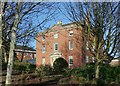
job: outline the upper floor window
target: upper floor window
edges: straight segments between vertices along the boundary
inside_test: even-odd
[[[42,53],[45,53],[46,49],[45,45],[42,45]]]
[[[88,48],[89,44],[88,46],[88,40],[86,43],[86,49],[89,50],[89,46]]]
[[[58,49],[58,43],[54,43],[54,51],[57,51]]]
[[[73,31],[70,31],[69,34],[69,36],[73,36]]]
[[[58,38],[58,33],[54,33],[54,37],[55,39]]]
[[[73,65],[73,56],[69,56],[69,66]]]
[[[42,34],[42,41],[45,41],[45,36],[46,35]]]
[[[86,63],[90,62],[89,61],[89,57],[87,55],[86,57]]]
[[[92,62],[94,63],[95,62],[95,58],[93,56],[92,58]]]
[[[93,46],[92,51],[96,50],[95,49],[95,46]]]
[[[73,41],[71,39],[69,42],[69,50],[73,50]]]

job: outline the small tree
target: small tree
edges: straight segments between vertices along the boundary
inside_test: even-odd
[[[63,58],[59,58],[55,60],[53,64],[54,69],[56,73],[61,73],[65,70],[64,69],[68,67],[68,65],[67,61]]]

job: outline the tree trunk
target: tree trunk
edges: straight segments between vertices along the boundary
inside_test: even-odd
[[[5,63],[7,63],[7,54],[8,53],[4,52]]]
[[[22,53],[21,59],[21,63],[23,61],[24,55],[24,51],[20,53]]]
[[[11,84],[12,70],[14,57],[14,49],[15,45],[16,33],[16,27],[13,27],[12,29],[12,33],[11,38],[12,36],[10,46],[9,56],[9,59],[7,67],[7,71],[6,80],[6,86],[9,84]]]
[[[99,71],[100,71],[99,67],[100,67],[98,63],[96,66],[95,78],[98,79],[99,79]]]
[[[2,21],[2,15],[0,13],[0,75],[2,75],[2,30],[1,25],[2,27],[1,19]],[[2,77],[0,77],[0,81],[2,81]],[[0,5],[2,6],[1,3]],[[1,12],[1,8],[0,10]],[[1,84],[0,83],[0,85],[1,85]]]
[[[99,74],[100,68],[99,70],[100,65],[98,64],[100,63],[99,58],[99,54],[100,53],[96,52],[96,57],[97,61],[95,65],[96,70],[95,73],[95,78],[98,79],[99,79]]]
[[[18,13],[16,13],[15,16],[14,24],[13,25],[12,29],[11,33],[12,31],[11,36],[10,49],[9,54],[9,58],[7,68],[6,82],[6,84],[5,82],[6,86],[9,84],[11,84],[12,70],[14,59],[14,50],[16,42],[16,34],[17,26],[19,21],[18,20]],[[18,7],[18,3],[20,2],[18,2],[16,7]]]
[[[8,60],[7,59],[7,53],[4,47],[3,50],[4,55],[3,59],[4,57],[4,61],[6,64]]]

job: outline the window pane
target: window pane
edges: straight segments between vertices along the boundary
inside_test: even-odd
[[[70,66],[73,65],[73,56],[69,56],[69,64]]]
[[[94,57],[92,57],[92,61],[94,64]]]
[[[89,57],[87,55],[86,57],[86,63],[90,62],[89,61]]]
[[[73,41],[71,41],[73,40],[69,41],[69,50],[72,50],[73,48]]]
[[[54,35],[54,38],[58,38],[58,34],[56,32]]]
[[[45,65],[45,58],[43,56],[42,61],[42,65]]]
[[[46,50],[45,45],[42,45],[42,53],[45,53]]]
[[[70,31],[69,34],[69,36],[73,36],[73,31]]]
[[[88,42],[86,42],[86,49],[89,50],[88,46]]]
[[[46,40],[45,39],[45,35],[42,35],[42,41]]]
[[[58,43],[55,43],[54,46],[54,50],[57,51],[58,49]]]

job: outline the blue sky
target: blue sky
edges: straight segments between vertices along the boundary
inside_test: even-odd
[[[63,13],[60,13],[62,12],[58,9],[56,9],[57,14],[55,14],[52,18],[52,20],[46,22],[44,26],[46,27],[44,28],[41,29],[43,30],[39,30],[38,33],[41,32],[42,32],[46,29],[52,27],[55,23],[56,25],[58,21],[62,21],[62,24],[66,24],[72,22],[65,16],[66,15],[67,15],[64,8],[62,4],[60,2],[60,7],[59,7],[62,11],[63,12],[65,13],[65,15]],[[46,16],[45,15],[41,16],[36,16],[35,18],[34,14],[31,20],[34,26],[35,26],[41,22],[45,17],[46,19]],[[30,45],[32,47],[36,48],[36,41],[34,38]],[[39,28],[39,27],[38,26],[38,28]]]

